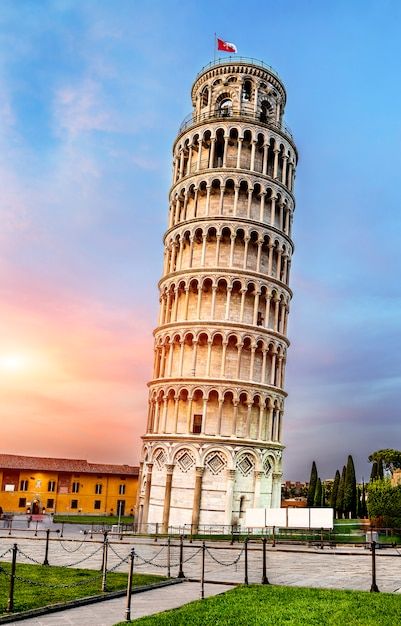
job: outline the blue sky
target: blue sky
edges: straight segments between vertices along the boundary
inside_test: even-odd
[[[294,292],[289,325],[290,346],[286,380],[288,395],[284,432],[286,478],[306,478],[314,458],[323,477],[330,477],[352,452],[359,476],[368,477],[367,454],[380,447],[400,447],[401,361],[400,205],[401,85],[398,74],[401,55],[401,4],[395,1],[311,2],[175,2],[3,0],[0,7],[0,299],[0,353],[28,353],[32,369],[3,377],[0,387],[3,452],[76,456],[107,462],[135,462],[138,458],[138,438],[143,429],[152,359],[152,331],[157,319],[157,286],[162,264],[161,238],[166,226],[167,197],[171,179],[171,146],[180,122],[191,111],[190,90],[195,74],[213,58],[213,32],[238,45],[238,54],[263,60],[277,69],[287,88],[286,122],[293,131],[300,154],[296,185],[295,247],[291,283]],[[21,427],[28,434],[21,442]]]

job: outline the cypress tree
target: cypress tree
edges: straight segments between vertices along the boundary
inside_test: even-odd
[[[356,483],[355,470],[352,456],[349,454],[347,462],[344,490],[343,509],[346,515],[352,518],[356,517]]]
[[[380,458],[377,464],[377,478],[379,479],[383,479],[384,477],[383,459]]]
[[[321,507],[322,505],[322,485],[321,480],[319,477],[317,480],[314,498],[314,507]]]
[[[362,487],[361,506],[361,516],[362,518],[366,518],[368,514],[367,510],[366,497],[365,489],[365,485],[363,482]]]
[[[336,501],[336,509],[338,518],[342,518],[343,514],[343,508],[344,492],[345,484],[346,468],[347,467],[343,466],[342,473],[340,479],[337,496]]]
[[[361,517],[361,490],[359,486],[357,484],[356,489],[356,516],[359,520]]]
[[[378,466],[377,461],[373,461],[370,478],[370,482],[371,482],[375,481],[378,477]]]
[[[315,461],[313,461],[311,469],[307,499],[307,506],[309,507],[313,507],[314,503],[315,492],[318,478],[317,469]]]
[[[336,470],[335,478],[334,481],[331,494],[330,503],[331,508],[336,509],[336,502],[338,491],[340,480],[340,475],[339,470]]]

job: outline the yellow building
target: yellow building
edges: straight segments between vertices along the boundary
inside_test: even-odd
[[[97,514],[133,515],[137,489],[139,468],[134,466],[101,464],[91,463],[85,460],[34,457],[0,454],[0,477],[1,483],[0,506],[4,513],[30,513]]]

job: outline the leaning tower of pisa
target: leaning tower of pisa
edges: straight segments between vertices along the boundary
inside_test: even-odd
[[[153,378],[149,385],[149,409],[146,433],[143,438],[138,505],[139,520],[144,524],[159,523],[165,532],[169,526],[192,525],[193,532],[201,525],[240,525],[247,507],[280,507],[285,366],[288,343],[286,334],[290,299],[289,276],[293,247],[291,231],[295,203],[293,189],[297,152],[291,134],[283,123],[286,94],[283,84],[273,69],[261,62],[239,58],[220,59],[203,68],[196,78],[191,91],[193,111],[181,126],[173,147],[173,178],[169,201],[168,228],[164,237],[164,268],[160,283],[160,317],[155,333]]]

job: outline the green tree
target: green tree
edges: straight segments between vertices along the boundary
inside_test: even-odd
[[[382,460],[385,470],[392,473],[396,469],[401,469],[401,451],[393,449],[383,449],[373,452],[369,457],[369,461],[372,462]]]
[[[339,470],[336,470],[336,472],[333,485],[331,494],[330,503],[331,508],[336,509],[336,502],[338,491],[340,480],[340,475]]]
[[[374,481],[368,485],[368,495],[367,504],[369,517],[376,525],[383,525],[386,527],[401,528],[401,485],[392,486],[390,479],[383,479]]]
[[[309,507],[313,507],[314,503],[315,492],[317,483],[318,477],[317,469],[315,461],[313,461],[311,469],[307,499],[307,506]]]
[[[336,502],[336,505],[337,517],[342,519],[344,510],[343,508],[344,494],[345,484],[346,472],[346,468],[347,467],[343,466],[342,474],[341,475],[338,490]]]
[[[356,515],[356,482],[355,469],[353,459],[349,454],[347,462],[345,480],[344,489],[343,508],[345,515],[354,518]]]
[[[313,502],[314,507],[321,507],[322,505],[322,485],[321,480],[318,476],[314,497],[314,504]]]
[[[384,478],[384,468],[383,459],[379,459],[377,462],[377,475],[380,480]]]
[[[370,477],[370,482],[371,482],[375,481],[378,477],[378,465],[377,461],[373,461],[372,466]]]

